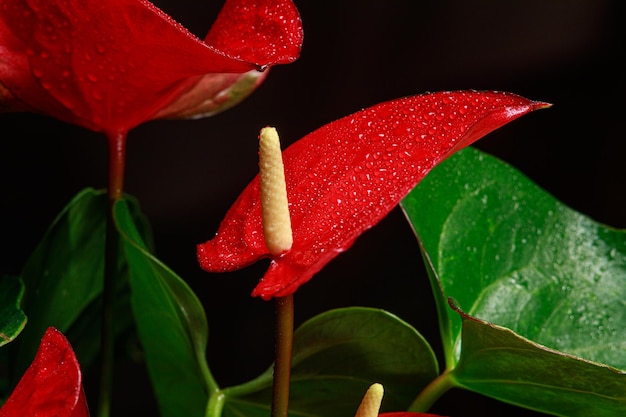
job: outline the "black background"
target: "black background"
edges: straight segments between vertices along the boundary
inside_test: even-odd
[[[489,135],[475,146],[514,165],[563,202],[601,222],[620,228],[626,227],[624,143],[625,81],[623,11],[619,1],[581,0],[474,1],[360,0],[295,0],[303,19],[305,39],[301,57],[295,64],[273,68],[266,82],[244,103],[215,117],[194,121],[154,121],[138,127],[129,134],[126,191],[138,198],[154,229],[158,257],[189,282],[206,306],[210,329],[208,359],[217,381],[224,386],[243,382],[263,371],[272,361],[273,304],[250,298],[249,293],[266,268],[265,262],[236,273],[209,276],[198,268],[195,258],[195,245],[212,237],[226,210],[257,171],[257,133],[265,124],[278,127],[284,147],[323,124],[378,102],[422,92],[455,89],[492,89],[509,91],[554,104],[553,108],[530,114]],[[103,136],[36,114],[0,114],[0,184],[2,253],[0,272],[17,273],[57,212],[83,187],[106,187],[107,149]],[[297,324],[329,308],[353,305],[382,307],[402,317],[420,330],[439,352],[440,347],[434,307],[414,236],[397,208],[381,224],[364,234],[349,251],[338,257],[295,295]],[[138,366],[122,362],[118,374],[113,415],[156,415],[147,379]],[[467,392],[455,389],[439,400],[431,412],[454,416],[538,415]],[[220,3],[201,0],[163,0],[155,3],[202,38],[219,10]]]

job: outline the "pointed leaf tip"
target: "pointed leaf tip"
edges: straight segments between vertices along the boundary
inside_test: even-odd
[[[279,256],[271,256],[263,241],[258,176],[246,188],[226,215],[215,238],[198,246],[198,257],[201,267],[209,272],[223,272],[242,268],[264,257],[272,257],[270,268],[252,294],[267,299],[291,294],[338,254],[349,248],[359,235],[380,221],[437,164],[453,153],[471,144],[490,132],[529,112],[550,106],[546,103],[533,101],[511,93],[487,91],[457,91],[427,94],[403,98],[379,104],[330,123],[300,139],[283,152],[287,189],[293,233],[292,249]]]

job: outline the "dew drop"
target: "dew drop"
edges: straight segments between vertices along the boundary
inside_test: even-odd
[[[93,89],[91,94],[93,99],[97,101],[102,101],[103,99],[103,97],[100,91],[95,89]]]

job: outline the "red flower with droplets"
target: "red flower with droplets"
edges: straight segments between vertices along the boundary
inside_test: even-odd
[[[492,92],[458,91],[420,95],[386,102],[366,109],[328,124],[300,139],[283,152],[286,182],[293,237],[292,249],[275,256],[270,255],[264,241],[259,194],[259,176],[249,184],[228,212],[214,239],[198,246],[198,259],[202,268],[209,272],[225,272],[242,268],[262,258],[271,257],[271,266],[252,294],[267,299],[292,294],[333,258],[351,246],[358,236],[384,218],[434,166],[453,153],[471,144],[490,132],[531,111],[548,106],[510,93]]]
[[[0,109],[39,112],[113,136],[127,131],[141,123],[156,117],[189,117],[216,112],[235,103],[257,86],[263,76],[255,76],[256,71],[272,65],[292,62],[299,56],[302,42],[302,28],[298,11],[290,0],[228,0],[203,42],[147,0],[3,0],[0,4]]]
[[[32,416],[51,417],[55,416],[72,417],[90,417],[83,388],[81,371],[76,357],[70,344],[63,334],[54,328],[48,328],[43,337],[34,360],[22,377],[15,389],[0,410],[0,417],[17,417]]]

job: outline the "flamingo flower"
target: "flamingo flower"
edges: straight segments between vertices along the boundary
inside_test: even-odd
[[[326,125],[300,139],[283,152],[286,186],[293,237],[291,248],[280,253],[270,253],[264,240],[259,193],[259,176],[250,183],[227,213],[214,238],[196,248],[201,268],[209,272],[224,272],[239,269],[267,257],[271,258],[269,269],[251,294],[267,299],[290,295],[337,255],[351,246],[358,236],[384,218],[434,166],[453,153],[469,145],[495,129],[529,112],[550,105],[503,92],[456,91],[420,95],[395,100],[376,105]]]
[[[51,417],[55,416],[70,417],[90,417],[83,388],[81,372],[77,359],[70,344],[63,334],[54,328],[48,328],[43,337],[35,358],[4,405],[0,409],[0,417],[15,417],[32,416]]]
[[[112,136],[123,134],[141,123],[156,118],[185,118],[214,113],[234,104],[255,88],[265,75],[259,72],[270,66],[294,61],[299,55],[303,38],[300,17],[294,4],[289,0],[227,0],[203,42],[147,0],[1,0],[0,5],[0,110],[35,111]]]

